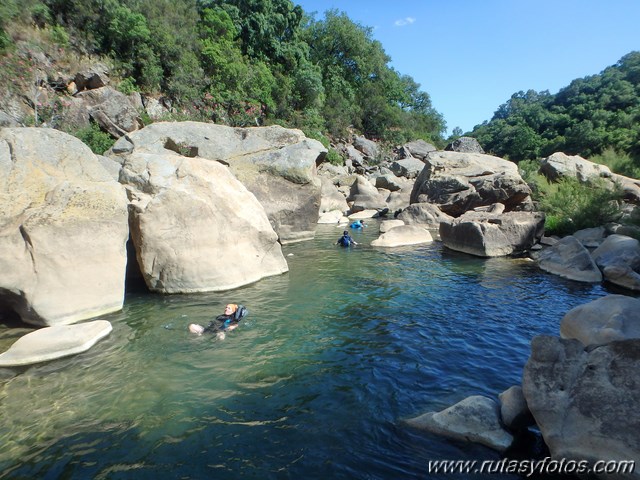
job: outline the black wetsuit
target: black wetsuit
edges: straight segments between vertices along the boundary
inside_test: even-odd
[[[208,332],[213,333],[227,329],[230,326],[239,324],[240,319],[235,319],[234,314],[230,315],[223,315],[225,314],[217,316],[215,320],[210,321],[209,325],[205,328],[203,333]]]

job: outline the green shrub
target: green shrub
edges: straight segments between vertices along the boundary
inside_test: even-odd
[[[0,28],[0,53],[4,53],[11,44],[11,40],[5,31],[1,26]]]
[[[120,81],[117,87],[117,90],[126,95],[128,95],[134,92],[138,91],[135,81],[132,77],[127,77]]]
[[[55,44],[61,47],[69,47],[69,35],[66,30],[62,26],[57,25],[50,28],[49,30],[51,41]]]
[[[591,161],[607,166],[612,172],[632,178],[640,178],[640,163],[636,162],[626,153],[618,153],[612,147],[604,150],[602,154],[592,157]]]
[[[91,122],[90,126],[79,130],[73,133],[74,136],[80,139],[84,143],[89,146],[92,151],[96,154],[102,155],[106,151],[112,147],[115,141],[110,135],[102,131],[98,125]]]
[[[344,165],[344,160],[342,156],[334,149],[332,148],[328,148],[328,152],[327,155],[326,160],[330,163],[337,166],[341,166]]]
[[[551,184],[542,182],[536,185],[538,187],[536,195],[539,201],[540,209],[546,214],[545,229],[548,234],[566,235],[582,229],[600,226],[617,218],[620,214],[619,203],[622,198],[622,192],[620,188],[611,189],[607,188],[602,180],[587,184],[581,183],[576,179],[566,178],[555,184]]]

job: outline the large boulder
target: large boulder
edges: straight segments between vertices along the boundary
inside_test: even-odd
[[[567,340],[549,336],[538,336],[532,340],[531,355],[524,368],[522,385],[527,404],[553,457],[594,462],[602,460],[634,460],[637,466],[640,462],[640,420],[638,414],[638,399],[640,395],[640,383],[636,377],[640,364],[640,339],[618,341],[592,349],[585,349],[582,343],[577,340]],[[620,475],[615,478],[639,478],[637,472],[627,477]]]
[[[436,203],[441,210],[449,215],[456,217],[471,209],[503,202],[507,211],[524,209],[530,201],[531,190],[521,177],[516,164],[493,156],[476,153],[442,152],[432,152],[427,155],[424,168],[415,181],[411,196],[411,203]]]
[[[618,234],[614,234],[607,237],[598,248],[592,252],[592,256],[596,264],[601,270],[605,279],[614,284],[635,291],[640,291],[640,242],[633,238]]]
[[[594,261],[589,252],[576,237],[570,235],[563,238],[551,246],[542,250],[533,256],[542,270],[566,278],[577,281],[586,282],[602,282],[602,275],[600,270]]]
[[[528,250],[542,237],[544,226],[544,215],[540,213],[520,212],[508,212],[500,214],[494,214],[487,212],[468,212],[463,215],[450,221],[441,221],[439,229],[439,235],[444,245],[450,249],[483,257],[504,256],[523,252]]]
[[[563,177],[575,178],[582,182],[593,180],[599,178],[610,178],[612,174],[610,170],[607,166],[602,165],[591,162],[577,155],[570,156],[561,152],[557,152],[541,160],[539,171],[551,181],[556,181]]]
[[[53,129],[24,128],[5,128],[0,130],[0,273],[0,303],[10,306],[27,323],[48,326],[72,323],[121,309],[124,301],[124,284],[126,265],[126,242],[128,237],[127,206],[128,202],[124,188],[111,177],[88,147],[76,138]]]
[[[126,185],[132,201],[130,222],[132,240],[136,250],[138,263],[146,284],[151,291],[165,293],[180,293],[227,290],[251,283],[265,277],[280,274],[288,270],[280,245],[263,207],[225,165],[199,157],[189,158],[168,150],[164,154],[135,152],[126,156],[119,179]]]
[[[414,428],[421,429],[450,438],[462,441],[478,443],[501,452],[505,451],[513,441],[513,437],[503,427],[500,420],[499,406],[496,401],[486,397],[476,395],[469,397],[450,407],[439,412],[429,412],[414,418],[406,420],[407,424]]]
[[[170,151],[186,157],[197,157],[227,165],[231,171],[258,200],[263,207],[282,244],[314,238],[318,218],[321,198],[321,182],[316,172],[316,159],[327,151],[320,142],[306,138],[300,130],[286,129],[278,126],[243,128],[234,128],[221,125],[193,122],[155,123],[119,140],[112,149],[113,154],[150,153],[164,155]]]
[[[574,308],[565,314],[560,325],[560,334],[562,338],[577,339],[585,346],[605,344],[618,340],[625,340],[635,338],[640,338],[640,300],[635,298],[622,295],[608,295]]]

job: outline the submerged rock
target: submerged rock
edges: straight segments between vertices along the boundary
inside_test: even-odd
[[[471,396],[452,406],[439,412],[430,412],[406,421],[407,424],[415,428],[426,430],[430,432],[457,440],[468,441],[482,444],[497,451],[504,452],[513,442],[513,436],[503,428],[500,419],[499,406],[497,402],[489,398],[481,396]]]
[[[19,339],[5,352],[0,355],[0,367],[7,367],[27,365],[47,361],[80,353],[86,351],[111,332],[112,328],[111,323],[105,320],[98,320],[74,325],[62,325],[43,328],[27,334]]]

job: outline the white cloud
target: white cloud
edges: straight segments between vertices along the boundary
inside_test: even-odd
[[[399,27],[409,25],[415,22],[416,19],[412,17],[405,17],[407,18],[396,20],[393,25]]]

